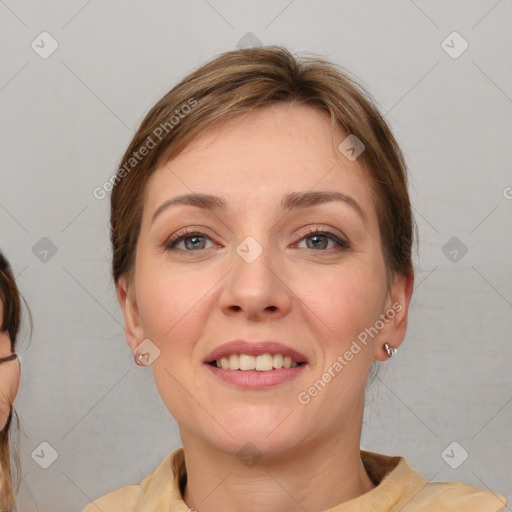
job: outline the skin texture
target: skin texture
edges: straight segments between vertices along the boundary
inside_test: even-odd
[[[132,350],[147,337],[162,351],[152,365],[156,385],[166,406],[178,423],[186,456],[188,481],[184,497],[187,504],[200,512],[245,510],[254,511],[323,510],[363,494],[375,487],[366,473],[359,454],[366,378],[373,360],[387,360],[384,343],[398,348],[405,334],[412,279],[399,276],[388,290],[376,211],[369,183],[357,160],[350,163],[336,148],[347,135],[340,129],[332,130],[327,115],[307,106],[282,104],[259,110],[202,134],[181,154],[155,171],[147,187],[133,279],[118,282],[118,297],[124,313],[127,341]],[[277,340],[307,355],[308,365],[296,379],[265,390],[239,389],[219,381],[204,364],[205,357],[215,348],[231,339]],[[298,393],[306,390],[347,350],[360,332],[371,326],[395,302],[404,307],[307,406],[298,403]],[[340,201],[284,212],[278,208],[282,197],[291,191],[338,191],[356,200],[367,215],[365,223],[354,208]],[[174,196],[194,192],[221,195],[229,204],[226,213],[182,205],[165,210],[151,222],[155,209]],[[263,253],[249,265],[234,250],[249,235],[263,247]],[[181,242],[172,250],[164,250],[165,241],[187,227],[199,229],[208,238]],[[247,467],[236,457],[239,450],[250,441],[262,456],[256,464]],[[327,238],[306,237],[309,228],[328,229],[351,246],[346,251]]]
[[[20,368],[18,359],[0,364],[0,429],[2,431],[7,422],[10,411],[10,406],[14,401],[18,391],[20,380]],[[0,358],[12,355],[10,338],[7,332],[0,332]],[[0,318],[3,318],[3,305],[0,301]]]

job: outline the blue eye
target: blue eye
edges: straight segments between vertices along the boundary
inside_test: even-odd
[[[179,235],[179,236],[166,242],[165,247],[167,250],[171,250],[176,249],[178,245],[183,241],[185,249],[177,248],[180,250],[184,250],[190,252],[207,248],[205,247],[207,239],[211,241],[204,233],[197,231],[189,231]]]
[[[325,250],[335,248],[342,250],[346,250],[350,248],[350,246],[348,242],[339,238],[333,233],[327,230],[322,230],[316,229],[311,231],[305,236],[301,239],[301,242],[305,240],[307,246],[306,248],[318,251],[319,250]],[[333,247],[328,247],[330,241],[336,245]],[[312,244],[308,244],[308,240],[310,240]]]

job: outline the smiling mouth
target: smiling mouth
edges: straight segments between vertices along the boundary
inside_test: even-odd
[[[276,370],[294,368],[306,364],[305,362],[293,360],[290,356],[285,356],[278,353],[274,354],[266,353],[257,356],[241,353],[243,354],[231,354],[228,358],[227,356],[207,363],[210,365],[224,370],[245,371],[255,371],[266,372]]]

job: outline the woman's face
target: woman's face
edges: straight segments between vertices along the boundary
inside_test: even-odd
[[[184,441],[192,439],[234,454],[249,442],[268,455],[314,445],[323,440],[360,435],[365,383],[373,359],[387,359],[382,344],[399,345],[404,335],[411,282],[399,277],[388,290],[377,216],[369,182],[358,160],[349,161],[336,148],[349,135],[337,129],[333,137],[327,115],[305,106],[281,104],[249,114],[205,133],[177,157],[155,171],[146,189],[133,281],[121,283],[117,290],[125,316],[128,342],[134,350],[146,337],[161,351],[152,364],[155,381],[165,405],[177,421]],[[222,353],[236,365],[239,354],[272,354],[258,359],[259,369],[280,363],[279,353],[297,352],[294,357],[305,364],[285,370],[251,371],[215,368],[210,364],[214,350],[233,340],[246,340],[248,347],[230,346]],[[185,194],[205,194],[221,198],[226,208],[201,208],[197,204],[162,204]],[[342,200],[318,201],[320,193],[339,193]],[[237,362],[250,368],[254,360],[244,355]],[[381,321],[387,310],[392,310],[394,318]],[[286,348],[263,344],[267,341],[283,344]],[[379,331],[372,338],[365,329]]]
[[[10,412],[11,406],[14,401],[18,391],[20,379],[20,367],[17,359],[9,361],[0,364],[0,430],[3,430],[7,422]],[[10,337],[7,332],[0,332],[0,359],[8,356],[12,354]],[[3,318],[3,305],[0,300],[0,318]]]

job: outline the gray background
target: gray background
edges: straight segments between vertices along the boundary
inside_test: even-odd
[[[453,480],[496,491],[512,499],[512,371],[512,271],[512,140],[511,1],[235,1],[46,1],[0,0],[0,89],[1,127],[0,246],[12,262],[22,291],[33,311],[34,335],[21,344],[22,382],[16,406],[21,419],[20,450],[23,477],[19,499],[20,511],[79,511],[93,498],[148,475],[166,454],[181,445],[177,426],[161,402],[148,369],[136,367],[124,339],[121,318],[109,272],[108,199],[96,200],[91,193],[115,171],[117,162],[147,110],[184,75],[213,55],[235,48],[249,31],[264,44],[283,44],[295,52],[307,51],[321,54],[357,74],[374,95],[399,139],[410,166],[412,198],[420,235],[419,250],[415,257],[417,276],[407,337],[396,357],[381,365],[381,374],[369,393],[361,447],[403,457],[429,481]],[[448,55],[441,43],[456,30],[470,45],[457,59]],[[31,48],[32,41],[48,50],[50,41],[38,35],[47,30],[60,46],[45,60]],[[457,53],[463,42],[452,37],[445,42]],[[447,464],[462,461],[465,449],[470,457],[455,470]],[[41,467],[52,462],[52,448],[59,456],[46,470]]]

